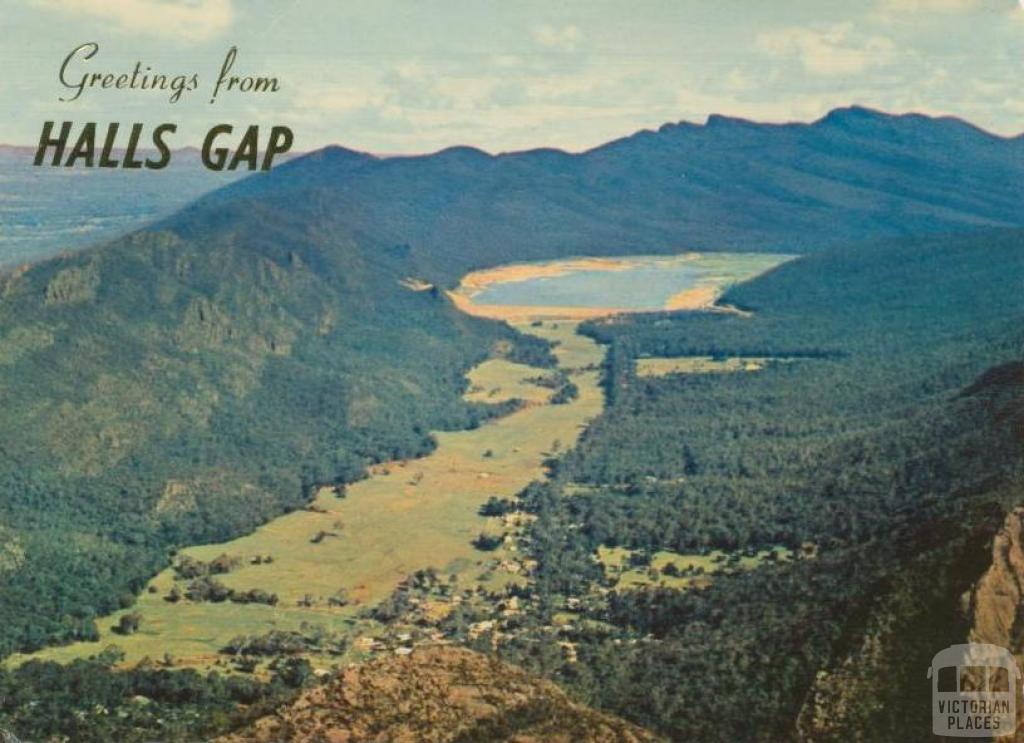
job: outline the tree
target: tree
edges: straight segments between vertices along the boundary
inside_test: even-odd
[[[493,517],[500,517],[516,510],[516,503],[510,499],[504,498],[500,499],[492,495],[483,506],[479,509],[480,516]]]
[[[504,539],[504,535],[489,535],[485,533],[481,533],[474,539],[472,543],[474,547],[482,551],[493,551],[502,545]]]
[[[121,616],[117,625],[112,629],[117,633],[123,635],[129,635],[133,634],[138,630],[142,620],[142,615],[137,612],[131,612]]]

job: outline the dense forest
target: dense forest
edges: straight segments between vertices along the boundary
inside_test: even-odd
[[[51,662],[30,662],[14,670],[0,669],[0,732],[16,730],[23,740],[122,741],[126,743],[193,741],[239,726],[289,700],[314,679],[308,661],[296,658],[280,663],[269,680],[260,681],[244,676],[169,669],[164,661],[151,661],[120,672],[111,669],[124,656],[115,648],[106,648],[93,657],[63,665]]]
[[[928,686],[920,682],[933,652],[966,637],[958,599],[986,567],[988,544],[1008,508],[1024,496],[1024,234],[1004,232],[968,237],[891,243],[822,253],[793,262],[730,292],[722,300],[754,314],[673,313],[591,322],[583,330],[611,346],[604,374],[614,401],[573,449],[554,463],[553,479],[525,490],[519,506],[538,515],[530,537],[539,567],[536,630],[520,635],[502,650],[507,656],[568,686],[582,699],[679,740],[777,740],[793,738],[816,677],[870,646],[888,652],[883,681],[835,715],[847,715],[837,739],[913,740],[930,728]],[[598,546],[626,546],[644,556],[660,550],[693,553],[786,545],[804,559],[767,563],[752,571],[716,575],[706,589],[618,588],[592,556]],[[644,355],[771,355],[787,359],[756,372],[638,378],[633,364]],[[574,600],[583,607],[571,631],[553,638],[547,627],[553,613]],[[567,662],[558,642],[576,642],[575,662]]]
[[[731,313],[654,315],[584,326],[583,331],[610,345],[605,382],[616,403],[588,430],[581,444],[558,464],[567,479],[606,487],[605,493],[631,492],[630,504],[648,502],[664,509],[651,520],[666,532],[656,540],[680,550],[693,547],[786,544],[794,547],[805,541],[864,539],[889,527],[892,513],[918,501],[921,488],[992,468],[983,451],[961,462],[939,450],[929,461],[922,458],[936,446],[954,448],[963,425],[950,398],[989,366],[1019,357],[1024,336],[1020,323],[1024,258],[1017,232],[972,237],[889,243],[804,257],[726,295],[723,301],[753,311],[752,318]],[[781,359],[757,374],[634,376],[634,358],[644,355],[768,356]],[[861,492],[856,505],[841,495],[852,478]],[[900,466],[916,459],[922,462],[901,475]],[[809,475],[816,479],[812,492],[802,492]],[[588,499],[584,509],[604,500],[600,495]],[[605,519],[614,530],[615,512]]]

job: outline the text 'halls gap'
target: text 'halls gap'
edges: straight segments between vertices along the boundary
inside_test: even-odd
[[[154,127],[149,137],[156,152],[142,160],[139,151],[145,128],[145,124],[137,123],[122,127],[119,123],[108,123],[104,133],[95,122],[85,123],[76,133],[76,125],[70,121],[62,121],[58,132],[55,121],[46,121],[43,125],[34,161],[37,167],[49,161],[50,166],[146,169],[158,170],[167,167],[173,154],[166,139],[177,131],[177,123],[163,123]],[[199,73],[172,75],[156,73],[138,61],[130,72],[82,71],[99,51],[98,43],[90,42],[77,47],[64,59],[59,72],[59,83],[72,92],[59,100],[69,103],[79,100],[90,89],[170,91],[169,102],[175,104],[187,93],[197,90],[200,83]],[[284,126],[272,126],[265,142],[261,142],[259,126],[249,125],[239,139],[233,139],[234,126],[222,123],[211,126],[203,140],[200,157],[204,166],[212,170],[235,170],[244,165],[249,170],[270,170],[275,156],[290,151],[294,140],[291,128]],[[222,92],[255,93],[277,93],[280,87],[277,77],[231,75],[237,56],[237,47],[230,47],[211,92],[210,103],[214,103]],[[223,146],[237,141],[237,147]]]

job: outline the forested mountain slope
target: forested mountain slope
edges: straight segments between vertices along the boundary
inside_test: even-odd
[[[754,314],[661,313],[589,323],[584,330],[610,346],[605,380],[613,402],[572,451],[555,462],[555,478],[524,493],[520,506],[538,515],[533,530],[534,555],[539,560],[537,629],[521,633],[504,648],[508,657],[556,677],[585,700],[678,740],[917,740],[930,732],[929,690],[923,672],[935,651],[968,638],[969,618],[961,612],[961,598],[989,567],[992,537],[1024,494],[1024,292],[1024,232],[1003,231],[969,236],[913,240],[823,252],[787,264],[726,294],[725,300]],[[781,543],[803,558],[713,576],[707,588],[629,588],[593,559],[598,547],[626,548],[641,567],[662,549],[685,556],[715,548],[743,553]],[[635,366],[646,355],[778,356],[759,372],[639,377]],[[579,605],[571,630],[552,636],[546,628],[554,614]],[[575,642],[577,663],[565,663],[551,643]],[[715,714],[697,712],[713,698]]]
[[[521,338],[505,326],[461,315],[439,292],[414,291],[398,283],[404,274],[389,246],[352,233],[310,204],[248,204],[241,210],[225,205],[170,230],[143,231],[98,249],[44,263],[0,280],[0,653],[94,634],[91,617],[130,601],[177,544],[223,540],[305,501],[313,484],[356,479],[370,462],[422,454],[433,446],[428,430],[470,426],[500,409],[461,402],[465,371],[499,345],[508,353],[546,362],[549,351],[541,341]]]

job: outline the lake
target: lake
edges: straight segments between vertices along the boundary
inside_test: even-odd
[[[620,311],[654,311],[664,309],[694,308],[711,304],[729,285],[754,277],[792,257],[778,254],[720,253],[687,253],[682,255],[609,258],[584,258],[507,266],[471,275],[464,279],[461,290],[476,308],[501,307],[518,308],[533,307],[593,310],[601,308],[610,308]]]

